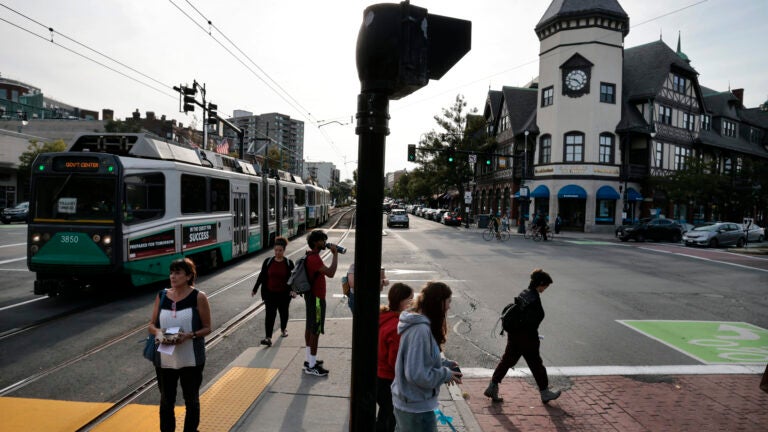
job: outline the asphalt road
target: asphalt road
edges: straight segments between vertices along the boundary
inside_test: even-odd
[[[547,316],[541,328],[543,360],[549,367],[698,365],[702,362],[619,322],[623,320],[676,320],[742,322],[768,329],[768,260],[742,258],[723,250],[694,249],[662,243],[628,243],[576,233],[557,237],[553,242],[537,243],[514,235],[508,242],[484,241],[479,232],[456,227],[448,227],[412,216],[409,229],[384,229],[382,264],[391,282],[404,282],[419,290],[428,280],[444,280],[455,293],[449,319],[450,332],[444,353],[466,368],[493,369],[505,346],[495,323],[503,306],[527,286],[529,273],[539,267],[550,273],[555,282],[542,296]],[[153,295],[159,287],[80,298],[50,299],[31,295],[34,275],[26,271],[23,242],[26,230],[25,225],[0,226],[0,276],[4,281],[0,290],[0,333],[33,321],[80,308],[70,315],[17,336],[0,339],[0,389],[53,365],[58,365],[110,339],[146,325]],[[129,337],[24,388],[9,396],[96,401],[112,401],[133,385],[154,375],[151,365],[140,356],[143,331]],[[250,297],[254,276],[266,254],[260,254],[201,277],[197,287],[209,293],[221,287],[231,287],[211,298],[214,327],[222,325],[258,299]],[[204,380],[212,378],[246,348],[256,346],[264,334],[262,315],[242,326],[209,351]],[[352,318],[341,294],[340,277],[354,258],[354,233],[341,242],[349,251],[340,257],[338,276],[329,282],[328,318]],[[303,334],[303,301],[292,302],[289,334]],[[287,251],[298,254],[306,247],[304,238],[293,240]],[[145,395],[138,403],[157,404],[156,390]],[[329,232],[332,241],[338,242],[344,230]],[[8,307],[27,300],[36,300],[22,306]]]

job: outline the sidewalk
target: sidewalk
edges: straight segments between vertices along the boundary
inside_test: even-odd
[[[275,338],[271,347],[256,347],[248,349],[227,368],[238,367],[280,369],[231,430],[244,432],[267,431],[287,431],[337,432],[349,430],[349,397],[351,381],[351,359],[352,319],[332,319],[326,321],[326,332],[320,339],[318,357],[324,360],[324,365],[330,372],[328,377],[317,377],[304,374],[302,369],[305,356],[303,333],[303,322],[296,322],[287,338]],[[452,424],[456,431],[481,431],[462,396],[460,388],[443,386],[440,393],[440,408],[445,415],[452,417]],[[451,431],[450,425],[445,424],[438,427],[438,431]],[[219,376],[226,374],[226,369]]]
[[[469,370],[461,386],[443,387],[440,394],[440,409],[452,419],[452,426],[459,432],[524,431],[613,431],[622,432],[645,431],[765,431],[768,424],[768,395],[758,388],[760,377],[759,373],[624,376],[620,375],[571,377],[557,374],[557,368],[550,369],[552,387],[563,389],[562,397],[545,405],[540,402],[535,384],[523,368],[512,371],[499,387],[504,403],[493,403],[482,395],[489,379]],[[328,377],[317,377],[304,374],[301,367],[305,359],[303,333],[298,325],[290,326],[294,329],[287,338],[275,338],[272,347],[250,347],[212,382],[211,387],[232,368],[255,368],[274,371],[264,388],[230,430],[240,432],[271,431],[348,431],[351,375],[351,347],[352,319],[337,319],[327,321],[327,333],[320,338],[319,354],[330,373]],[[446,423],[438,426],[440,432],[453,430]],[[752,371],[763,370],[759,367],[750,367]]]

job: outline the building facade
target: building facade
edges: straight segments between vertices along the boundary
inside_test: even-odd
[[[336,169],[335,165],[330,162],[304,162],[304,171],[302,175],[303,179],[312,179],[321,187],[328,189],[337,184],[340,180],[340,170]]]
[[[611,231],[623,222],[654,216],[675,218],[693,223],[715,220],[765,219],[765,203],[756,197],[751,208],[728,199],[717,202],[704,196],[675,197],[663,181],[699,162],[715,167],[711,173],[729,177],[734,188],[751,186],[744,167],[746,157],[768,162],[768,112],[763,108],[744,108],[742,90],[719,92],[699,85],[699,74],[678,45],[676,52],[660,40],[625,50],[623,41],[629,30],[629,17],[616,0],[554,0],[534,29],[540,41],[539,77],[523,88],[505,87],[500,91],[488,91],[484,112],[488,134],[496,139],[499,154],[510,154],[513,158],[498,157],[490,169],[479,168],[473,202],[473,213],[509,212],[516,222],[538,212],[552,218],[559,213],[566,229],[585,231]]]
[[[304,143],[304,123],[287,115],[278,113],[270,113],[254,115],[250,112],[242,110],[236,110],[233,117],[229,121],[244,130],[245,157],[260,161],[265,167],[269,167],[269,161],[265,161],[265,157],[271,150],[277,150],[283,160],[287,161],[289,171],[296,175],[303,175],[304,169],[303,153]],[[236,135],[230,131],[226,134],[235,142],[237,141]]]

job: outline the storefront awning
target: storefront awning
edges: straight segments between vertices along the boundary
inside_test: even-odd
[[[597,190],[596,197],[599,200],[619,200],[621,197],[619,193],[611,186],[606,185],[601,187]]]
[[[586,191],[580,186],[572,184],[562,187],[558,193],[558,198],[586,199],[587,195]]]
[[[530,196],[533,198],[549,198],[550,194],[548,187],[544,185],[540,185],[534,189],[531,193]]]
[[[630,201],[643,201],[643,199],[642,195],[633,188],[628,188],[627,191],[627,200]]]

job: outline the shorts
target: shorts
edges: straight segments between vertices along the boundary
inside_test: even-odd
[[[310,291],[304,294],[306,310],[306,330],[314,334],[324,334],[324,325],[326,310],[326,300],[314,296]]]

